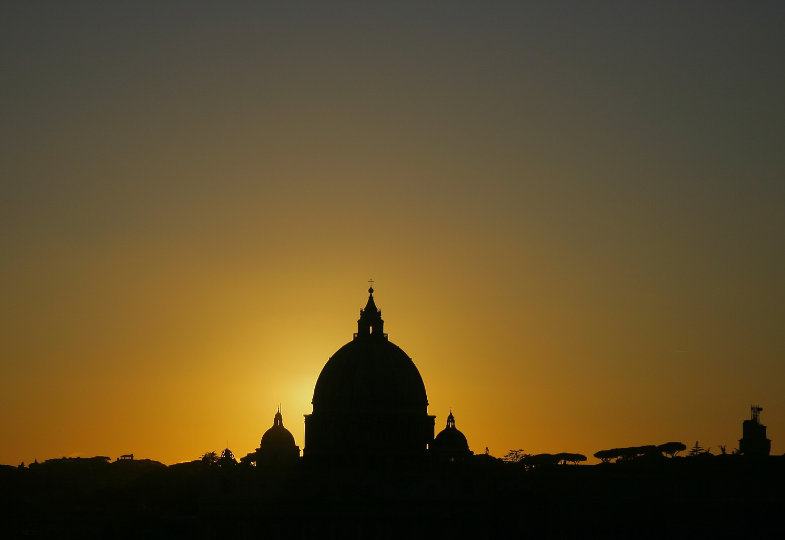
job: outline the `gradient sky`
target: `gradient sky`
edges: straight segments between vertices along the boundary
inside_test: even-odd
[[[303,414],[310,413],[314,382],[328,357],[352,337],[371,276],[390,338],[413,358],[423,377],[438,431],[451,407],[473,451],[594,452],[598,449],[673,441],[734,449],[751,404],[760,403],[774,453],[785,452],[785,7],[782,2],[555,2],[269,3],[249,2],[4,2],[0,8],[0,463],[128,453],[173,464],[228,445],[239,457],[255,449],[281,403],[285,424],[303,446]]]

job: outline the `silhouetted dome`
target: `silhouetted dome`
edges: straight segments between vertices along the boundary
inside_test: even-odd
[[[283,425],[282,415],[279,408],[274,417],[273,426],[264,433],[261,440],[259,448],[254,452],[244,457],[241,461],[244,464],[255,463],[259,466],[278,464],[290,464],[294,463],[299,459],[300,451],[293,436]]]
[[[452,449],[463,449],[468,450],[468,443],[466,438],[458,429],[444,429],[435,438],[433,444],[436,447],[446,447]]]
[[[426,393],[423,381],[415,365],[402,349],[386,339],[357,339],[345,345],[332,356],[324,367],[316,383],[313,400],[314,407],[324,409],[392,409],[398,411],[413,409],[418,410],[427,405]]]
[[[295,441],[293,435],[283,426],[282,417],[280,410],[274,415],[274,425],[263,434],[260,445],[260,451],[280,449],[288,449],[296,447]]]
[[[314,410],[393,410],[397,412],[410,411],[422,411],[427,405],[425,386],[418,370],[409,356],[400,348],[387,339],[387,335],[382,332],[383,322],[371,294],[358,322],[358,332],[353,340],[342,347],[330,358],[320,373],[315,386],[313,400]]]
[[[316,382],[313,397],[313,413],[305,417],[305,458],[348,460],[407,459],[425,455],[428,443],[433,439],[433,417],[427,414],[427,399],[425,386],[418,370],[411,359],[401,348],[390,342],[383,330],[384,322],[374,300],[372,287],[365,308],[361,309],[357,329],[353,339],[333,354],[323,368]]]
[[[471,454],[466,437],[455,426],[455,421],[452,412],[450,412],[445,429],[440,432],[434,439],[430,446],[432,453],[452,457],[456,457]]]

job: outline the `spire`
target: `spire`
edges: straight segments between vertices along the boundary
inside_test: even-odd
[[[282,415],[280,410],[280,406],[279,404],[278,410],[274,417],[274,422],[273,427],[283,427]]]
[[[446,429],[456,429],[455,426],[455,420],[451,410],[447,419]]]
[[[380,315],[380,310],[376,307],[373,296],[374,289],[371,286],[368,290],[369,296],[366,306],[363,311],[370,313],[379,313]]]
[[[381,317],[381,311],[377,307],[374,300],[373,295],[374,290],[372,286],[368,289],[369,295],[365,308],[360,310],[360,317],[358,321],[358,331],[355,337],[364,337],[368,336],[381,337],[386,337],[383,331],[383,321]],[[370,280],[371,285],[374,282]]]

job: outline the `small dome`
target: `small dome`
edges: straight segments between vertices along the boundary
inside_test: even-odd
[[[455,426],[455,421],[452,412],[450,412],[445,429],[440,432],[434,439],[430,446],[431,451],[436,454],[449,457],[458,457],[471,454],[466,437]]]
[[[260,451],[264,452],[268,450],[272,450],[296,448],[295,440],[293,436],[283,425],[280,409],[275,415],[273,426],[263,434],[260,445]]]
[[[436,436],[433,442],[433,447],[445,448],[468,451],[468,443],[466,438],[458,429],[445,429]]]

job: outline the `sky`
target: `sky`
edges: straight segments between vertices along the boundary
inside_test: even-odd
[[[423,377],[438,433],[451,409],[473,452],[579,452],[589,456],[600,449],[675,441],[733,451],[751,404],[760,404],[774,454],[785,453],[785,68],[785,6],[780,2],[250,2],[76,2],[3,2],[0,16],[0,464],[61,457],[126,454],[175,464],[227,446],[239,457],[255,449],[280,403],[285,425],[303,447],[303,415],[310,413],[313,388],[324,362],[352,337],[371,277],[389,338],[411,356]]]

